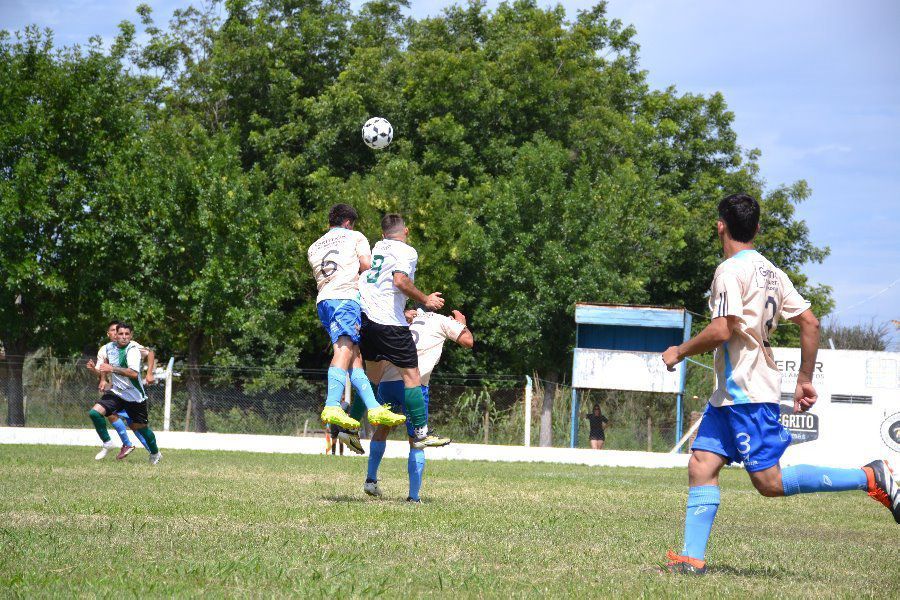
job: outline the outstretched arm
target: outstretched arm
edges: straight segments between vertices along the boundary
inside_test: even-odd
[[[663,353],[662,358],[669,371],[674,371],[676,365],[687,357],[705,353],[710,351],[724,343],[731,337],[732,333],[739,323],[738,318],[733,316],[714,318],[698,335],[678,346],[671,346]]]
[[[393,283],[401,292],[409,298],[424,305],[426,309],[434,311],[443,307],[444,301],[440,292],[436,292],[426,295],[416,287],[410,278],[404,273],[398,271],[393,273]]]

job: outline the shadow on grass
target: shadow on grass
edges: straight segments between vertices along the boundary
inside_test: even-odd
[[[736,567],[727,565],[710,565],[707,573],[715,575],[726,575],[756,578],[762,577],[769,578],[776,578],[793,577],[804,578],[804,574],[786,570],[782,568],[750,567]]]
[[[366,502],[367,499],[357,496],[345,495],[330,495],[322,496],[321,499],[327,502],[331,502],[350,503],[350,502],[357,503]]]

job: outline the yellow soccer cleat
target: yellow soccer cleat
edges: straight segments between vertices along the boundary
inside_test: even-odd
[[[352,418],[339,406],[326,406],[323,410],[320,416],[323,423],[335,425],[344,429],[355,431],[359,429],[360,423],[356,420]]]
[[[368,410],[368,419],[371,424],[376,426],[381,425],[389,427],[393,427],[405,423],[406,419],[405,415],[392,412],[386,405],[381,405],[380,407]]]

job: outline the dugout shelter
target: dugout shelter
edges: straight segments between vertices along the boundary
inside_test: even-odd
[[[687,365],[683,360],[673,373],[667,370],[659,355],[670,346],[680,344],[690,338],[691,316],[684,308],[632,305],[578,303],[575,308],[576,342],[573,355],[570,447],[577,447],[581,391],[588,389],[632,390],[672,394],[676,395],[676,441],[682,437],[683,397]]]

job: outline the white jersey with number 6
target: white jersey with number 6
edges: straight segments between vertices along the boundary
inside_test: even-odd
[[[360,257],[369,257],[370,249],[368,241],[362,233],[341,227],[333,227],[308,248],[308,259],[318,286],[317,304],[324,300],[359,300],[358,284],[360,264]]]
[[[372,250],[372,266],[360,276],[360,290],[362,310],[371,321],[384,325],[409,326],[403,314],[407,298],[393,283],[393,273],[398,272],[406,273],[410,280],[414,280],[418,257],[416,250],[407,244],[397,240],[384,239],[377,242]]]
[[[778,403],[780,399],[781,374],[774,361],[769,343],[769,337],[776,328],[779,316],[788,319],[798,316],[809,308],[810,304],[796,290],[787,275],[755,250],[744,250],[721,263],[714,274],[709,303],[713,318],[731,316],[738,317],[739,324],[728,341],[715,351],[715,365],[717,387],[709,401],[714,407],[748,403]]]

